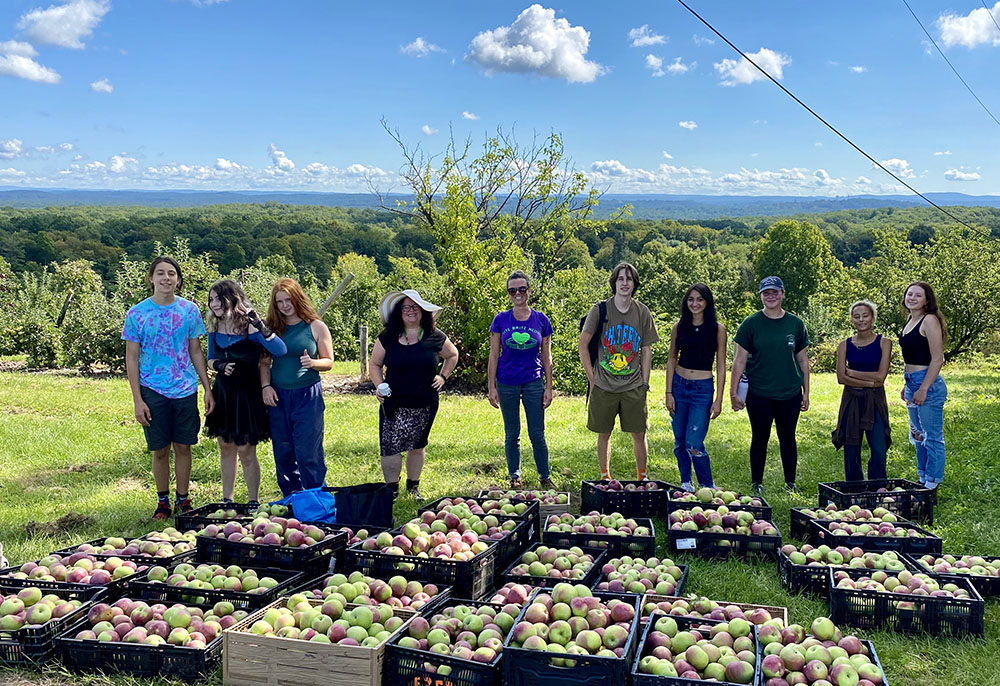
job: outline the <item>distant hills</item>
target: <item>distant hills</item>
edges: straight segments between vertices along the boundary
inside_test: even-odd
[[[927,206],[920,198],[910,195],[865,195],[838,197],[814,196],[727,196],[648,194],[607,194],[601,198],[599,215],[606,216],[625,204],[633,205],[633,218],[705,219],[748,216],[782,216],[798,214],[814,214],[845,210]],[[25,189],[0,186],[0,207],[27,208],[98,205],[108,206],[191,207],[221,204],[266,203],[362,208],[378,208],[378,200],[371,193],[334,193],[259,191],[111,190]],[[939,205],[1000,207],[1000,195],[975,196],[958,193],[927,193],[928,197]],[[389,198],[405,200],[407,196],[399,195]]]

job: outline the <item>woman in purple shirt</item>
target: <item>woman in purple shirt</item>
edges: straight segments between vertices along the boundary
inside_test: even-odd
[[[505,433],[505,453],[512,489],[522,488],[520,464],[520,403],[524,405],[528,431],[541,487],[545,489],[556,489],[550,478],[548,451],[544,433],[544,411],[552,401],[552,370],[551,345],[552,327],[547,316],[529,307],[530,288],[527,274],[519,270],[512,272],[507,281],[507,288],[513,309],[497,314],[490,327],[491,341],[488,374],[488,396],[490,404],[501,409]]]

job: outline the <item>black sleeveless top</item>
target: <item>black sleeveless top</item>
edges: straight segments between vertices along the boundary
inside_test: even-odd
[[[880,333],[871,343],[859,348],[853,342],[852,337],[846,338],[846,359],[847,367],[852,370],[862,372],[877,372],[879,368],[881,360],[881,349],[880,342],[882,337]]]
[[[677,347],[679,354],[678,365],[687,369],[703,371],[712,371],[715,361],[718,344],[717,343],[718,324],[714,327],[703,325],[696,327],[692,326],[685,332],[678,325],[678,334]]]
[[[927,315],[924,315],[909,333],[901,334],[899,338],[899,343],[901,350],[904,363],[910,365],[929,366],[931,362],[931,354],[927,338],[919,333],[920,326]]]

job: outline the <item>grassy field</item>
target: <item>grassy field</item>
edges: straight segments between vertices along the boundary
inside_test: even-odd
[[[149,518],[154,506],[153,484],[141,431],[134,421],[126,382],[121,378],[95,379],[63,374],[1,373],[0,378],[0,540],[12,563],[35,559],[59,547],[107,534],[139,535],[155,528]],[[933,531],[945,538],[945,552],[1000,555],[1000,511],[989,504],[1000,497],[1000,375],[993,370],[947,369],[950,398],[945,411],[948,452],[947,479],[940,490]],[[483,397],[444,397],[430,443],[422,487],[427,497],[467,493],[505,480],[501,418]],[[1000,611],[996,602],[986,605],[986,639],[941,639],[880,633],[871,634],[893,686],[977,684],[1000,684]],[[843,479],[842,457],[829,443],[841,392],[832,375],[813,375],[812,408],[799,423],[799,495],[784,494],[776,441],[772,442],[765,486],[779,528],[787,532],[789,507],[816,504],[816,482]],[[329,485],[340,485],[379,480],[376,403],[372,396],[335,395],[326,397],[326,447]],[[813,617],[827,614],[826,602],[783,592],[774,563],[711,563],[683,556],[692,567],[687,591],[725,600],[788,606],[791,621],[807,625]],[[583,398],[557,397],[548,413],[547,430],[555,480],[578,494],[580,479],[597,478],[594,438],[586,429]],[[745,492],[749,487],[748,445],[750,436],[746,415],[726,410],[711,428],[707,441],[717,484]],[[669,418],[661,401],[650,410],[650,476],[676,482]],[[194,449],[192,496],[196,505],[220,498],[217,444],[204,440]],[[906,441],[906,413],[900,402],[889,402],[895,443],[889,451],[889,476],[915,478],[914,450]],[[41,674],[0,670],[0,682],[31,684],[108,683],[107,678],[75,675],[53,668]],[[25,524],[55,520],[71,511],[91,516],[92,523],[50,535],[27,537]],[[612,475],[634,479],[630,440],[616,433],[613,443]],[[264,496],[277,495],[269,446],[261,446]],[[396,520],[403,521],[416,511],[416,502],[405,497],[396,502]],[[538,484],[528,447],[526,454],[526,481]],[[890,398],[897,394],[903,379],[891,376],[888,386]],[[654,377],[654,398],[662,398],[663,372]],[[132,678],[114,677],[114,684],[133,684]],[[341,373],[354,373],[353,366],[345,362]],[[221,683],[221,670],[210,682]]]

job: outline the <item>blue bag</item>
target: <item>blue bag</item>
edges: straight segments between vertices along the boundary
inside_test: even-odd
[[[281,504],[291,508],[296,519],[305,522],[319,522],[332,523],[336,521],[336,501],[332,494],[323,490],[323,487],[317,487],[296,492],[270,504]]]

